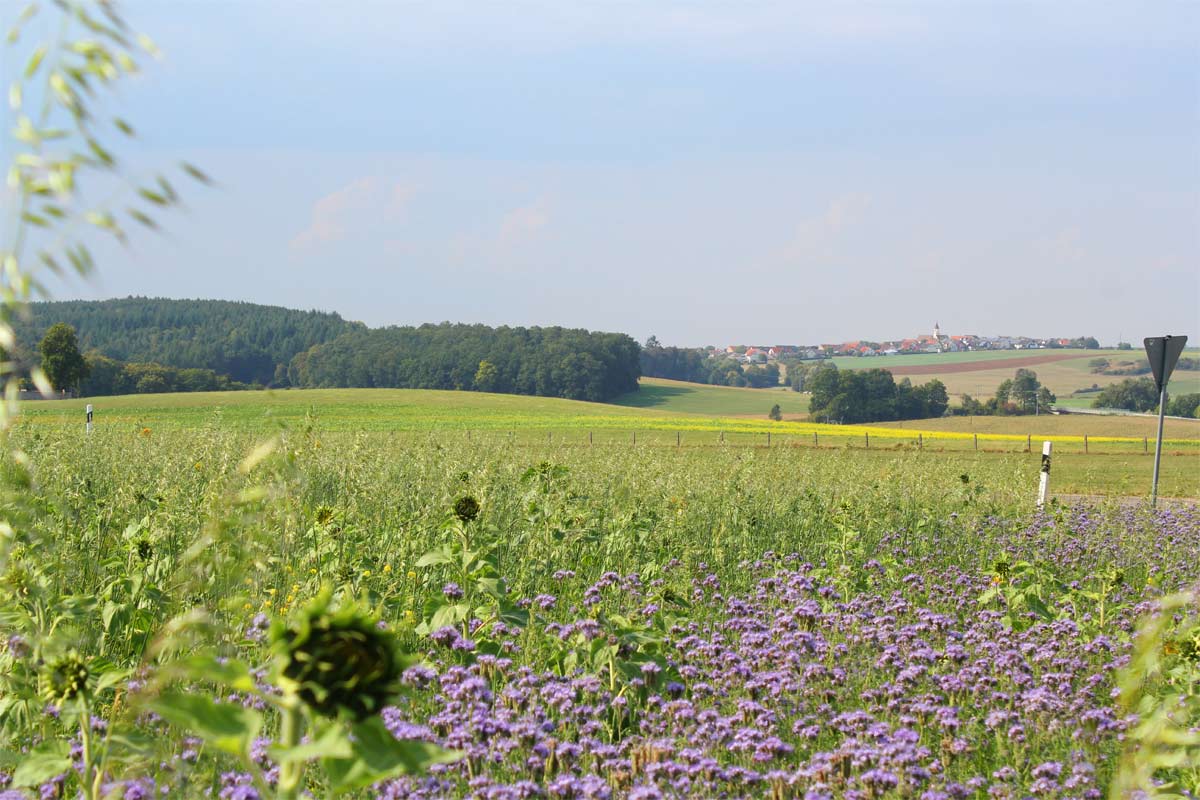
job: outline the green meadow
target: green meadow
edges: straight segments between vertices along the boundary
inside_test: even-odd
[[[312,432],[331,442],[345,440],[333,434],[378,435],[445,443],[508,444],[522,446],[640,448],[792,448],[798,458],[822,460],[835,451],[874,463],[914,455],[938,460],[942,466],[969,471],[976,465],[994,462],[1029,475],[1035,485],[1042,440],[1053,440],[1056,449],[1055,490],[1075,494],[1140,495],[1150,483],[1153,445],[1145,445],[1146,424],[1134,426],[1121,418],[1106,429],[1104,419],[1064,423],[1048,417],[1038,425],[1030,418],[1005,419],[999,426],[983,421],[976,430],[942,420],[878,426],[839,426],[735,415],[743,402],[795,398],[793,408],[807,401],[807,396],[783,391],[699,387],[693,393],[677,393],[669,382],[649,382],[649,398],[667,396],[666,410],[533,397],[452,391],[347,389],[137,395],[24,404],[19,429],[26,435],[63,431],[82,437],[85,405],[94,404],[97,441],[159,439],[197,430],[219,435],[234,432],[261,438],[281,433]],[[1185,497],[1200,496],[1200,441],[1195,426],[1178,422],[1169,429],[1163,469],[1162,494]],[[723,413],[687,413],[681,408],[715,408],[704,399],[714,400]]]
[[[639,391],[622,396],[615,401],[615,405],[668,412],[728,416],[753,416],[766,418],[773,404],[780,405],[782,414],[787,418],[806,417],[809,409],[809,395],[793,392],[786,388],[760,389],[714,386],[657,378],[642,377]]]

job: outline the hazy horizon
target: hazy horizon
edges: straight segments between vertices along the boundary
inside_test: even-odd
[[[1022,5],[917,3],[813,6],[667,3],[650,6],[521,2],[502,6],[281,3],[152,3],[124,3],[130,23],[155,37],[167,58],[124,89],[120,110],[142,133],[134,164],[152,166],[186,157],[214,176],[217,188],[187,190],[187,211],[164,218],[165,236],[139,231],[129,249],[99,245],[97,280],[51,283],[52,300],[133,295],[227,299],[334,311],[372,326],[450,321],[608,329],[686,346],[889,339],[928,333],[936,320],[948,334],[1096,337],[1105,345],[1166,333],[1200,335],[1200,7],[1193,4]]]

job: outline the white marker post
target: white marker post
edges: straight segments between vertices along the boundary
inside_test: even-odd
[[[1052,441],[1044,441],[1043,446],[1041,464],[1041,470],[1039,492],[1037,504],[1039,508],[1043,507],[1045,503],[1048,491],[1048,487],[1051,465]]]
[[[93,431],[93,404],[86,404],[86,433],[90,435]]]

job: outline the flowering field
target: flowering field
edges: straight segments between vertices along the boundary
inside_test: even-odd
[[[0,798],[301,797],[651,798],[656,797],[1099,797],[1137,787],[1195,794],[1200,779],[1198,609],[1188,591],[1200,580],[1200,511],[1183,503],[1158,512],[1123,505],[1030,507],[1028,459],[1012,456],[961,461],[914,452],[813,451],[797,448],[608,448],[291,427],[269,440],[213,424],[82,435],[50,424],[20,426],[15,437],[32,465],[8,467],[8,516],[22,523],[6,536],[0,674]]]

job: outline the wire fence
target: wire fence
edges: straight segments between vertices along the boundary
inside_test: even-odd
[[[711,448],[721,447],[851,449],[874,451],[1020,453],[1040,452],[1044,441],[1053,441],[1056,454],[1120,455],[1153,455],[1156,446],[1153,438],[1048,435],[979,434],[947,432],[906,431],[899,433],[894,429],[820,432],[748,432],[732,430],[679,430],[651,429],[641,430],[518,429],[509,431],[427,431],[426,435],[439,440],[447,436],[462,436],[477,442],[505,442],[524,445],[552,445],[569,446]],[[1200,440],[1170,439],[1163,442],[1164,454],[1200,456]]]

